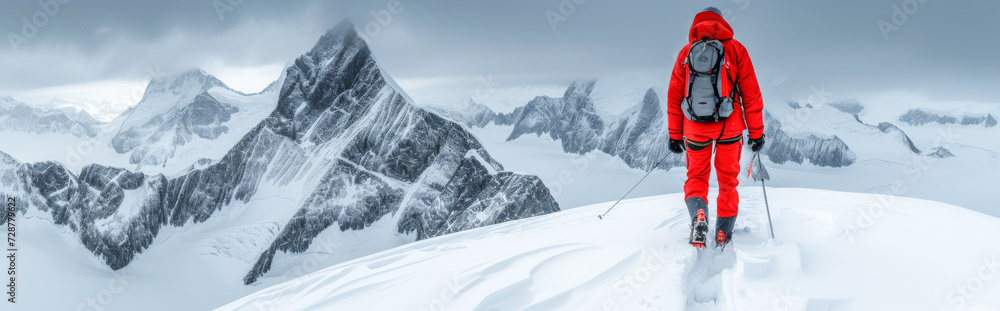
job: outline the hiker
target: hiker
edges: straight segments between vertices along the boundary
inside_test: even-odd
[[[671,76],[667,98],[669,135],[668,145],[671,152],[679,154],[686,151],[687,177],[684,187],[685,199],[692,221],[691,243],[698,248],[704,248],[708,232],[706,217],[708,186],[713,152],[719,190],[714,234],[718,248],[730,242],[738,210],[739,199],[737,189],[744,129],[749,131],[749,145],[754,152],[759,152],[764,144],[763,102],[751,60],[745,47],[733,37],[733,30],[716,7],[709,7],[696,15],[689,33],[689,43],[680,51]]]

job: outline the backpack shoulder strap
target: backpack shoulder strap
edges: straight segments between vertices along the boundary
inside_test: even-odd
[[[730,99],[737,100],[736,96],[740,97],[738,101],[742,107],[742,96],[739,90],[739,66],[739,60],[737,55],[732,55],[737,57],[731,57],[733,65],[733,71],[731,71],[732,74],[728,75],[731,84],[731,88]]]

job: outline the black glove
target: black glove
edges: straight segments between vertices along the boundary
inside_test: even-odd
[[[765,142],[764,136],[762,133],[761,137],[754,139],[750,139],[749,142],[750,147],[753,152],[759,152],[762,148]]]
[[[679,154],[683,153],[685,149],[683,140],[668,139],[669,150],[674,153]]]

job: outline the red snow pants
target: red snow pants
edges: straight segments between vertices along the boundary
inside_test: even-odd
[[[741,133],[740,136],[717,141],[699,142],[686,140],[687,179],[684,187],[685,199],[697,197],[709,202],[707,198],[713,154],[719,189],[719,194],[717,200],[717,217],[728,217],[737,216],[738,212],[739,197],[736,188],[739,184],[738,177],[740,170],[740,160],[743,142]]]

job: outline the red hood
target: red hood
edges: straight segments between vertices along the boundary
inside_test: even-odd
[[[719,15],[713,12],[706,11],[697,14],[694,19],[689,35],[689,42],[692,43],[706,37],[711,39],[722,40],[733,39],[733,31],[730,25]]]

